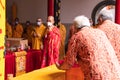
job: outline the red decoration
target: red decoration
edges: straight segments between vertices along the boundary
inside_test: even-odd
[[[4,46],[2,46],[1,45],[0,50],[4,49]]]
[[[0,29],[0,35],[2,33],[2,29]]]
[[[1,72],[0,75],[1,76],[2,76]]]
[[[116,0],[116,4],[115,15],[115,22],[119,24],[120,24],[120,0]]]

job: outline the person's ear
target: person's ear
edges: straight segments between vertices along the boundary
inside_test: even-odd
[[[103,22],[103,20],[100,16],[100,20],[99,18],[100,22]]]

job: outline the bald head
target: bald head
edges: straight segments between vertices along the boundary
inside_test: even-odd
[[[50,23],[54,24],[54,17],[52,16],[48,16],[47,22],[52,22]]]
[[[37,22],[42,22],[42,20],[43,19],[39,18],[38,17]]]

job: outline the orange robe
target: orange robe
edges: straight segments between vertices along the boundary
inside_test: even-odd
[[[68,46],[68,50],[66,55],[64,63],[61,66],[62,69],[68,69],[75,63],[76,59],[78,63],[81,68],[82,72],[84,73],[85,79],[86,80],[120,80],[120,66],[116,55],[112,46],[111,45],[104,32],[98,29],[88,28],[89,27],[85,27],[80,30],[82,31],[77,32],[70,40],[70,42]]]
[[[33,30],[33,28],[30,24],[30,26],[26,26],[25,30],[26,29],[24,34],[23,32],[23,38],[28,39],[28,44],[31,44],[32,42],[32,35],[31,34]]]
[[[12,27],[11,26],[7,21],[6,26],[6,36],[9,38],[13,37],[12,36]]]
[[[65,46],[66,34],[66,29],[64,25],[62,24],[61,23],[59,28],[61,37],[60,48],[59,50],[60,54],[59,58],[62,59],[63,59],[63,58],[65,55]]]
[[[23,26],[21,24],[17,24],[14,29],[13,32],[13,38],[22,38],[23,30]]]
[[[102,30],[106,33],[106,34],[112,45],[115,51],[118,58],[120,64],[120,25],[117,24],[109,20],[107,20],[105,21],[100,25],[97,27]]]
[[[41,26],[37,26],[35,27],[33,32],[31,33],[32,35],[32,49],[38,49],[38,50],[42,48],[43,44],[43,39],[45,32],[46,28],[42,23]],[[37,36],[35,38],[34,36],[34,32]]]
[[[60,33],[58,28],[57,27],[53,27],[52,31],[47,31],[47,34],[45,36],[44,41],[43,54],[41,64],[41,68],[51,65],[57,62],[58,62],[59,58],[59,54],[60,40]]]

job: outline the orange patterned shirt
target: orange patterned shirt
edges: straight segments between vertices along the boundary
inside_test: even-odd
[[[68,46],[68,50],[65,59],[64,63],[61,66],[61,68],[68,69],[75,63],[76,59],[77,59],[79,66],[80,64],[81,69],[84,74],[85,78],[85,80],[120,80],[120,71],[117,70],[120,70],[119,63],[116,55],[115,54],[114,50],[106,36],[104,32],[98,29],[88,28],[89,27],[84,27],[71,38],[69,43]],[[62,67],[63,66],[65,67]]]
[[[120,25],[117,24],[109,20],[104,21],[100,26],[99,24],[98,28],[104,31],[111,43],[115,51],[118,58],[120,64]]]

